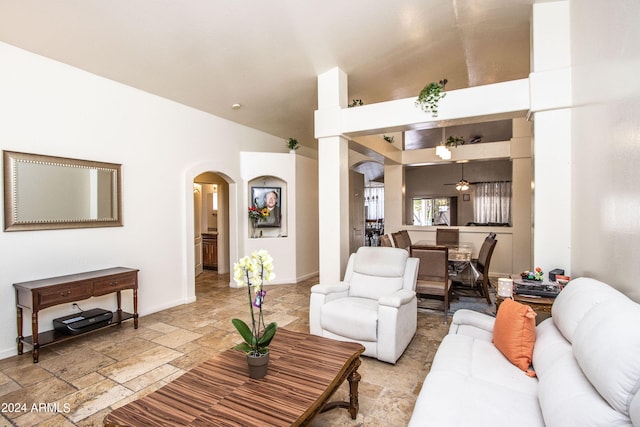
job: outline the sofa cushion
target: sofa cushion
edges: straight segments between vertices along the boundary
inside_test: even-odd
[[[537,398],[537,380],[526,376],[497,350],[493,344],[485,340],[459,334],[450,334],[443,339],[434,358],[430,372],[417,399],[412,417],[409,423],[409,427],[434,426],[442,427],[453,426],[477,426],[494,425],[504,420],[511,425],[534,427],[544,425]]]
[[[585,376],[571,353],[567,353],[557,357],[552,365],[539,374],[538,397],[545,423],[547,427],[587,426],[629,426],[629,420],[626,416],[615,410],[607,403],[593,387]]]
[[[589,278],[578,278],[569,282],[556,299],[552,307],[552,318],[557,327],[569,342],[573,342],[574,331],[587,312],[600,303],[613,299],[620,299],[629,300],[626,296],[610,286],[597,280]]]
[[[530,376],[535,376],[535,372],[530,369],[532,359],[532,355],[536,337],[535,313],[531,307],[517,302],[510,299],[505,299],[500,305],[496,318],[493,334],[493,342],[496,348],[502,352],[513,364],[525,372]]]
[[[576,329],[573,344],[573,353],[580,367],[593,386],[613,408],[628,416],[632,400],[640,393],[640,306],[630,300],[612,300],[600,304],[592,309],[588,313]]]
[[[610,407],[607,403],[593,387],[583,373],[573,355],[573,350],[571,345],[556,327],[552,319],[547,319],[539,324],[536,331],[536,342],[533,354],[533,364],[539,381],[538,394],[541,408],[547,427],[575,425],[617,426],[628,425],[629,420],[624,416]]]
[[[337,335],[363,341],[377,341],[378,307],[377,301],[366,298],[339,298],[323,305],[321,309],[321,328]]]
[[[548,318],[540,323],[536,329],[536,341],[533,352],[532,362],[538,378],[542,379],[550,370],[557,360],[566,355],[572,356],[572,349],[571,345],[555,326],[552,319]]]
[[[485,340],[463,335],[446,335],[439,347],[433,361],[431,371],[447,371],[483,382],[491,383],[504,388],[515,390],[534,396],[537,394],[537,380],[523,375],[521,370],[512,364],[492,343]]]

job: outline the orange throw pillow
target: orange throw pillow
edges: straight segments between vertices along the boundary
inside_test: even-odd
[[[536,314],[531,307],[517,302],[510,299],[505,299],[500,305],[497,314],[494,328],[493,343],[503,354],[509,361],[522,370],[529,376],[533,377],[536,376],[535,372],[531,369],[532,355],[536,337],[536,325],[535,320]]]

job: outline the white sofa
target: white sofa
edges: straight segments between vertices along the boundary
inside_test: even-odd
[[[536,337],[532,362],[538,378],[530,377],[509,362],[492,343],[492,332],[495,318],[468,310],[460,310],[455,313],[449,332],[440,345],[417,400],[409,426],[546,426],[570,427],[575,426],[640,426],[640,305],[608,285],[593,279],[579,278],[570,282],[557,298],[552,308],[552,317],[536,326]]]

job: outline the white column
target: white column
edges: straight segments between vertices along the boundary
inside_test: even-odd
[[[510,144],[510,155],[512,163],[512,246],[512,261],[511,272],[518,272],[530,270],[534,262],[532,255],[533,238],[532,219],[532,188],[533,178],[532,141],[532,123],[523,118],[513,119],[513,134]]]
[[[320,280],[323,284],[341,281],[349,254],[348,157],[348,140],[341,135],[341,109],[347,107],[347,75],[338,68],[334,68],[318,76],[318,109],[315,115],[315,127],[318,138],[318,193],[320,214],[319,215],[319,268]]]
[[[531,267],[539,266],[546,272],[554,268],[563,268],[570,275],[571,265],[571,162],[571,67],[569,17],[569,1],[560,1],[556,2],[533,4],[533,71],[530,76],[531,94],[531,110],[534,114],[534,182],[534,263]]]

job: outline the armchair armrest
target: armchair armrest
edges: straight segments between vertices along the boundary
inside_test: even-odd
[[[340,282],[339,284],[328,285],[322,284],[317,284],[311,287],[311,293],[314,293],[326,295],[337,293],[347,292],[349,288],[349,284],[344,282]]]
[[[416,293],[405,289],[402,289],[392,294],[380,297],[378,301],[379,305],[393,307],[397,308],[408,303],[415,297]]]
[[[321,311],[324,304],[330,301],[347,297],[350,287],[348,282],[340,282],[329,285],[319,284],[312,286],[311,290],[309,312],[309,319],[310,333],[314,335],[322,336],[321,319]]]

